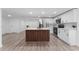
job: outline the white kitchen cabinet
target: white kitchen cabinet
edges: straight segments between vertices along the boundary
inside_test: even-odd
[[[70,45],[76,45],[76,31],[74,30],[69,30],[69,41]]]
[[[59,28],[58,31],[58,37],[65,42],[71,45],[75,45],[76,41],[75,43],[76,37],[76,30],[70,29],[70,30],[62,28]]]
[[[79,31],[77,31],[76,38],[76,43],[78,47],[79,45]]]
[[[66,42],[68,42],[68,34],[66,30],[63,29],[65,28],[62,28],[58,29],[58,37],[62,40]]]
[[[61,23],[66,23],[77,22],[75,18],[74,19],[70,19],[66,20],[61,19]]]

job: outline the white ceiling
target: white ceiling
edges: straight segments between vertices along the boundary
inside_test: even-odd
[[[20,18],[25,17],[27,18],[28,17],[51,17],[49,16],[53,17],[66,11],[72,8],[2,8],[2,17],[5,18],[10,18],[8,17],[13,18],[19,18],[22,17]]]

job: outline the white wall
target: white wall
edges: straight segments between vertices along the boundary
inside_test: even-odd
[[[26,30],[26,25],[29,25],[29,28],[35,28],[39,27],[39,23],[38,20],[20,20],[20,27],[21,31]]]
[[[79,9],[75,9],[74,11],[75,13],[75,18],[77,21],[77,33],[76,37],[77,41],[76,39],[76,43],[79,47]]]
[[[0,30],[0,47],[2,47],[2,32],[1,27]],[[0,28],[1,26],[2,25],[1,22],[2,18],[1,17],[1,7],[0,9]]]
[[[2,34],[15,32],[20,32],[25,30],[26,28],[27,23],[28,24],[30,28],[31,27],[38,27],[39,25],[38,21],[34,20],[24,19],[3,19],[2,22]]]
[[[77,21],[77,28],[79,32],[79,9],[76,9],[74,10],[75,14],[75,18]]]
[[[39,27],[39,20],[37,18],[36,20],[32,19],[2,19],[2,34],[16,32],[20,32],[25,30],[26,28],[27,23],[29,26],[30,27],[36,28]],[[53,24],[54,22],[55,21],[51,18],[46,18],[48,19],[43,19],[44,27],[46,27],[46,23],[48,23]],[[51,27],[47,27],[50,29],[50,33],[53,33],[53,25],[49,26]]]
[[[19,29],[19,25],[20,21],[16,19],[2,19],[2,34],[14,32],[17,32]]]

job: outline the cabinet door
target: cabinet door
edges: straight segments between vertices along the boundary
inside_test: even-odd
[[[59,38],[67,43],[68,43],[68,35],[67,31],[63,29],[59,29],[58,32],[58,34]]]
[[[63,40],[63,34],[64,34],[62,29],[58,29],[58,34],[59,38]]]
[[[70,45],[75,45],[76,43],[76,31],[74,30],[70,30],[69,33],[69,41]]]
[[[61,38],[61,33],[59,28],[58,31],[58,37]]]
[[[66,37],[66,35],[63,29],[61,32],[62,40],[65,41]]]
[[[69,32],[68,34],[67,30],[65,30],[63,36],[64,41],[67,43],[69,43]]]

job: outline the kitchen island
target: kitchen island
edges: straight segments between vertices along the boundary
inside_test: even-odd
[[[25,33],[26,35],[26,41],[49,41],[50,37],[49,29],[47,28],[27,28],[25,32],[27,33]]]

